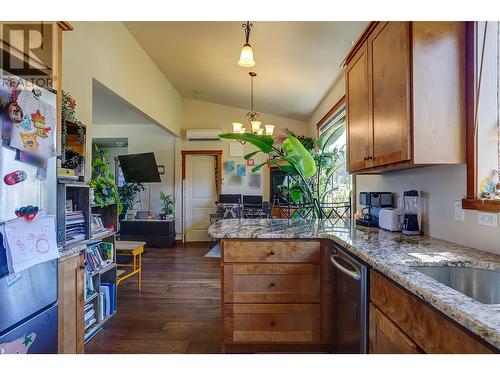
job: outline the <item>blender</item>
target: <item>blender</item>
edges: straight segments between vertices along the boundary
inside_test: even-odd
[[[408,235],[417,235],[421,234],[419,224],[420,200],[418,191],[413,190],[403,192],[403,203],[404,219],[403,224],[402,233]]]

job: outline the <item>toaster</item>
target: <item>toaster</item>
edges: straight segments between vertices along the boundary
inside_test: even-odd
[[[395,208],[381,208],[379,214],[379,227],[391,231],[401,231],[403,222],[403,213],[401,209]]]

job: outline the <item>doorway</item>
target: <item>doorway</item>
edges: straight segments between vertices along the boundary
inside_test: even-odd
[[[217,199],[220,188],[220,162],[222,151],[183,151],[182,156],[183,178],[183,189],[184,227],[185,242],[197,242],[209,240],[208,231],[210,224],[210,215],[213,211],[215,203]]]

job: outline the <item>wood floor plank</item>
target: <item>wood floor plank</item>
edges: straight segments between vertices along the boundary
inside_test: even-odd
[[[169,249],[159,249],[149,248],[143,258],[143,268],[142,291],[138,292],[136,278],[130,278],[119,285],[118,290],[117,313],[104,325],[103,330],[92,339],[85,347],[85,353],[119,354],[140,353],[170,353],[174,354],[185,353],[220,353],[222,329],[220,318],[220,260],[216,258],[203,258],[208,251],[206,244],[200,245],[191,244],[185,247],[179,246]]]

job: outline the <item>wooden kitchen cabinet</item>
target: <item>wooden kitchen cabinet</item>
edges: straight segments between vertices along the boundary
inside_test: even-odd
[[[369,314],[370,318],[369,329],[369,353],[374,354],[416,354],[423,353],[421,349],[383,313],[374,305],[370,304]]]
[[[369,353],[411,353],[420,351],[433,354],[491,354],[497,352],[491,346],[426,303],[388,279],[373,269],[370,274],[370,304],[369,347]]]
[[[356,53],[347,66],[346,73],[346,84],[347,122],[349,125],[347,129],[348,135],[348,145],[356,145],[356,147],[348,147],[349,171],[355,171],[368,168],[368,163],[367,156],[371,154],[372,150],[372,140],[369,93],[368,56],[367,42],[365,42]]]
[[[58,352],[61,354],[79,354],[84,352],[84,324],[83,320],[84,292],[84,258],[82,253],[76,255],[61,259],[58,266]]]
[[[332,285],[326,247],[318,240],[237,240],[223,239],[221,243],[221,279],[222,283],[221,310],[223,326],[223,351],[227,353],[283,352],[326,352],[330,351],[332,313],[329,305]]]
[[[373,173],[424,165],[443,164],[457,164],[465,162],[465,22],[394,22],[371,22],[345,60],[346,94],[347,102],[348,168],[351,173]]]

